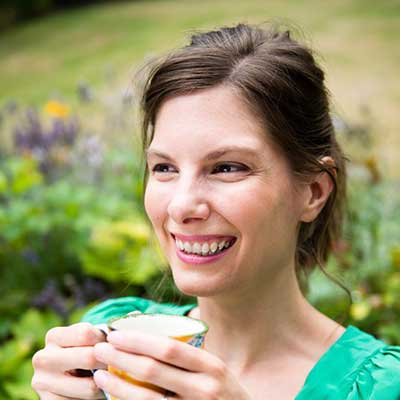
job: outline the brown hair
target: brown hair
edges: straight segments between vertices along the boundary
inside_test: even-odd
[[[336,140],[329,108],[329,94],[324,82],[324,72],[317,64],[310,49],[292,38],[289,31],[281,31],[273,26],[239,24],[233,27],[224,27],[214,31],[192,34],[190,44],[169,53],[152,64],[145,80],[141,99],[142,123],[142,141],[144,151],[153,139],[155,119],[162,103],[170,97],[221,85],[227,85],[233,88],[248,107],[260,120],[288,160],[293,173],[301,179],[323,171],[327,172],[334,183],[334,188],[323,209],[313,222],[301,223],[296,252],[296,272],[300,279],[303,271],[305,277],[318,264],[322,272],[348,292],[344,286],[325,271],[323,266],[326,262],[335,242],[340,237],[346,196],[346,173],[345,158]],[[332,156],[335,166],[321,164],[320,159],[325,156]],[[144,188],[149,174],[146,168],[144,178]],[[303,286],[307,282],[299,280]]]

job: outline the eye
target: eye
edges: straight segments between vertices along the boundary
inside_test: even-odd
[[[244,165],[240,164],[225,163],[217,166],[216,166],[215,170],[216,170],[220,173],[227,173],[238,172],[247,171],[249,168]]]
[[[168,168],[171,166],[167,164],[156,164],[152,169],[153,172],[159,172],[164,173],[173,172],[168,170]]]
[[[221,173],[226,174],[224,173],[230,174],[228,173],[243,172],[248,170],[250,169],[246,166],[241,164],[227,163],[217,165],[214,169],[215,173]],[[174,168],[171,165],[167,164],[157,164],[152,167],[152,172],[157,173],[162,173],[162,174],[175,172],[170,168]]]

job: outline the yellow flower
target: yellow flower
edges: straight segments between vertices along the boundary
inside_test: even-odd
[[[381,175],[379,169],[378,161],[376,157],[374,156],[369,156],[371,157],[368,157],[364,160],[364,164],[368,170],[371,176],[373,183],[378,183],[381,179]]]
[[[64,118],[68,116],[70,112],[70,108],[66,105],[60,102],[54,100],[47,102],[47,103],[44,108],[44,111],[51,116],[59,118]]]
[[[352,304],[350,310],[350,314],[353,319],[359,321],[364,319],[369,316],[369,315],[371,311],[371,305],[365,301],[360,302]]]

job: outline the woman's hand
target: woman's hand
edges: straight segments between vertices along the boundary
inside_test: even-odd
[[[32,387],[39,395],[41,400],[82,399],[102,399],[105,397],[95,384],[92,376],[82,377],[84,371],[79,370],[90,370],[98,368],[105,368],[105,366],[95,358],[93,345],[106,340],[103,332],[88,323],[79,323],[68,327],[57,327],[49,330],[46,336],[46,344],[44,349],[38,351],[34,356],[32,360],[34,370],[34,374],[32,380]]]
[[[177,340],[162,336],[146,335],[135,332],[112,332],[107,336],[108,343],[100,343],[94,346],[95,356],[99,361],[126,372],[138,380],[148,382],[175,393],[170,399],[189,400],[250,400],[249,394],[220,359],[208,352]],[[143,399],[150,400],[160,400],[162,396],[156,391],[127,382],[117,376],[105,371],[96,371],[94,378],[97,385],[110,394],[121,400]]]

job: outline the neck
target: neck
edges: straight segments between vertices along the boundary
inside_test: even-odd
[[[288,357],[302,357],[310,363],[315,363],[337,337],[331,334],[339,325],[322,314],[310,305],[301,293],[294,270],[292,273],[274,277],[269,283],[262,288],[247,290],[241,289],[233,295],[222,297],[198,297],[198,309],[193,309],[191,315],[203,320],[210,326],[205,341],[205,349],[217,356],[239,374],[245,374],[251,367],[263,361],[270,361],[282,359],[287,352]]]

